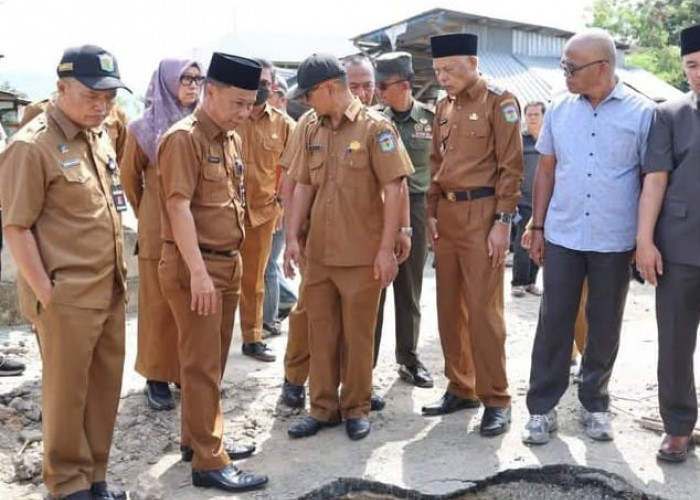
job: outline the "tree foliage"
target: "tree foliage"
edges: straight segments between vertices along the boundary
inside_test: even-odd
[[[628,64],[645,68],[676,87],[686,90],[687,86],[682,70],[678,47],[681,30],[700,21],[700,2],[693,0],[596,0],[592,9],[592,19],[589,25],[605,29],[622,42],[631,47],[627,57]]]

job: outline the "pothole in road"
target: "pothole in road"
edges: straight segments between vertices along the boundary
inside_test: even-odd
[[[613,499],[636,500],[664,500],[660,497],[648,494],[634,487],[621,477],[602,470],[570,465],[553,465],[540,468],[528,468],[507,470],[484,480],[449,480],[450,483],[462,482],[464,487],[449,493],[429,494],[372,481],[352,478],[342,478],[301,497],[297,500],[546,500],[590,500]]]

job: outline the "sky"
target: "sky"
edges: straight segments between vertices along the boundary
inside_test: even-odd
[[[236,0],[130,0],[0,0],[0,55],[0,83],[8,81],[34,99],[45,97],[54,87],[55,68],[65,47],[90,43],[111,51],[118,61],[123,80],[138,94],[143,94],[151,74],[161,58],[168,57],[195,57],[206,60],[214,49],[245,56],[300,60],[315,51],[332,52],[341,57],[354,51],[349,38],[392,24],[434,8],[442,8],[576,31],[585,25],[585,7],[592,5],[592,0],[531,0],[524,2],[513,0],[352,0],[344,2],[329,0],[258,0],[245,2]]]

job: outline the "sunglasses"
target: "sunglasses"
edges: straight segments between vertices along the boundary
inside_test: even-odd
[[[193,84],[194,82],[197,86],[201,86],[203,82],[205,79],[205,77],[201,76],[186,75],[182,75],[179,80],[182,85],[189,86]]]
[[[578,66],[573,65],[571,62],[563,60],[560,62],[560,66],[564,73],[570,76],[572,76],[577,72],[591,66],[598,64],[605,63],[609,63],[609,61],[604,59],[600,59]]]
[[[382,81],[377,83],[377,87],[380,91],[384,91],[388,89],[390,86],[401,83],[407,81],[406,79],[402,79],[396,81],[390,82],[386,82]]]

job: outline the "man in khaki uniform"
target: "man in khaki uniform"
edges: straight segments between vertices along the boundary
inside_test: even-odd
[[[306,250],[306,307],[309,324],[311,414],[287,430],[291,438],[313,436],[321,427],[339,424],[341,418],[346,419],[346,431],[351,440],[366,438],[370,430],[368,415],[370,408],[374,330],[380,290],[393,280],[397,272],[397,260],[394,253],[400,223],[408,220],[408,213],[401,214],[401,206],[408,207],[405,177],[413,172],[408,156],[392,124],[382,114],[367,109],[349,92],[345,72],[335,56],[315,54],[303,61],[298,70],[298,84],[319,116],[318,121],[307,130],[306,146],[295,177],[298,183],[295,190],[285,258],[286,272],[291,275],[291,262],[299,262],[301,225],[311,211],[311,219]]]
[[[304,256],[300,254],[299,267],[301,282],[299,288],[297,305],[289,317],[289,327],[284,362],[284,372],[285,376],[282,393],[282,401],[288,406],[295,408],[303,408],[305,404],[305,385],[308,378],[309,368],[308,320],[305,307],[305,274],[306,264]],[[280,165],[283,170],[280,188],[280,194],[286,215],[285,220],[285,230],[288,234],[291,214],[294,209],[293,198],[293,193],[296,183],[294,177],[300,161],[304,156],[307,133],[310,127],[319,120],[314,110],[310,110],[301,116],[280,159]],[[298,87],[293,87],[289,95],[289,100],[301,98]],[[306,231],[309,225],[305,224]],[[303,231],[304,238],[307,233]]]
[[[258,60],[262,67],[260,83],[256,96],[255,104],[249,118],[235,128],[241,138],[243,146],[242,155],[245,166],[245,229],[246,237],[241,250],[243,269],[241,288],[240,315],[243,340],[242,353],[261,361],[272,362],[277,358],[262,340],[263,332],[264,272],[271,251],[272,239],[277,219],[281,214],[277,199],[277,170],[280,157],[293,129],[293,122],[287,115],[267,103],[271,84],[273,80],[272,66],[268,61]]]
[[[110,103],[110,109],[102,125],[106,131],[116,153],[117,164],[121,163],[125,148],[127,133],[127,118],[124,112],[119,106],[114,103]],[[50,98],[44,100],[33,102],[24,109],[19,125],[21,128],[38,115],[45,112],[51,102]]]
[[[120,79],[117,65],[112,55],[99,47],[88,45],[65,50],[58,68],[58,91],[55,101],[48,104],[45,112],[20,131],[0,158],[0,196],[4,212],[3,222],[8,244],[19,271],[19,298],[22,311],[37,327],[42,356],[43,477],[51,499],[90,500],[127,499],[124,491],[107,488],[105,479],[120,391],[124,357],[125,299],[126,273],[120,212],[127,209],[113,147],[101,128],[118,88],[126,88]]]
[[[505,324],[503,316],[503,264],[509,244],[510,225],[520,197],[519,191],[523,170],[519,104],[513,95],[487,82],[478,73],[476,35],[462,33],[430,37],[436,77],[449,96],[438,102],[433,130],[431,161],[431,183],[428,193],[428,234],[435,252],[438,323],[445,361],[445,373],[449,381],[446,393],[436,403],[423,407],[424,415],[440,415],[466,408],[477,408],[481,399],[485,407],[480,428],[481,435],[492,436],[506,432],[510,421],[510,400],[505,365]]]
[[[193,114],[176,123],[164,136],[158,150],[157,166],[161,198],[163,248],[159,271],[161,289],[173,312],[178,329],[181,372],[182,410],[181,445],[192,458],[192,481],[195,486],[218,488],[227,491],[240,491],[260,487],[267,483],[267,477],[242,472],[229,463],[234,450],[226,449],[223,440],[223,417],[220,396],[220,387],[231,340],[235,311],[240,293],[241,263],[239,252],[244,236],[242,177],[244,168],[240,158],[240,139],[232,130],[249,117],[260,78],[260,66],[256,61],[215,52],[209,66],[202,104]]]

